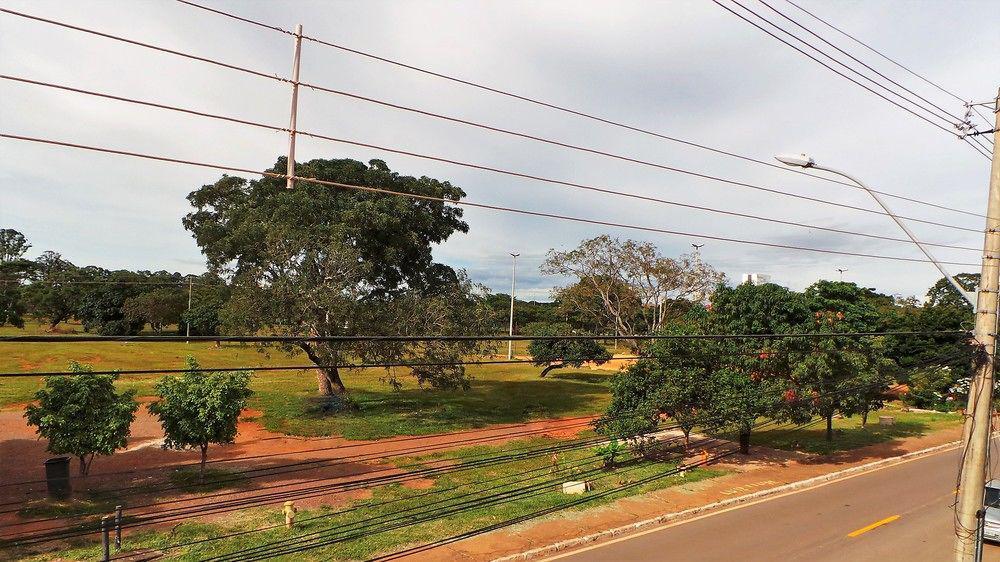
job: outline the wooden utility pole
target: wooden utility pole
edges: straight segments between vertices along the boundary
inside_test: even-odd
[[[956,526],[956,560],[960,562],[973,562],[978,560],[981,546],[979,528],[983,521],[982,517],[988,454],[991,439],[992,401],[998,321],[998,289],[1000,285],[1000,154],[995,147],[1000,138],[1000,95],[999,91],[994,104],[995,123],[993,135],[995,140],[990,179],[985,235],[980,284],[977,301],[974,336],[983,351],[973,365],[974,371],[969,390],[968,404],[963,431],[963,445],[964,451],[958,490],[958,518]]]
[[[303,28],[301,24],[297,24],[295,31],[295,43],[292,74],[292,89],[289,131],[289,144],[286,175],[289,177],[286,180],[286,188],[290,189],[294,188],[295,162],[296,123],[297,115],[297,102],[299,86],[299,76],[302,34]]]

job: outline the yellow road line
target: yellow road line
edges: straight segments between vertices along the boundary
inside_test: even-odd
[[[854,531],[848,534],[847,536],[853,538],[879,527],[892,522],[900,518],[900,515],[893,515],[864,527]]]

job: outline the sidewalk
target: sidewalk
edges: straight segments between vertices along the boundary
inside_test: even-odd
[[[668,513],[677,512],[834,472],[882,459],[890,458],[961,439],[961,426],[938,431],[922,436],[887,442],[824,456],[811,455],[756,447],[750,457],[731,456],[714,467],[733,471],[724,476],[656,491],[648,494],[621,499],[613,503],[585,511],[570,511],[458,542],[411,556],[408,560],[426,562],[445,559],[454,561],[483,562],[614,528],[636,523]]]

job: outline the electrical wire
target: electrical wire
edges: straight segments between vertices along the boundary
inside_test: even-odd
[[[243,500],[238,500],[221,508],[217,507],[208,509],[196,507],[192,509],[201,514],[229,511],[252,505],[259,505],[261,500],[260,496]],[[83,534],[88,534],[86,530],[57,530],[39,536],[35,536],[30,540],[30,544],[62,539]],[[168,514],[165,518],[161,512],[155,518],[155,522],[173,521],[179,518],[187,518],[191,513],[191,508],[187,508],[187,512],[183,511],[179,514]],[[869,385],[860,385],[853,388],[842,389],[828,394],[835,394],[852,391]],[[128,527],[146,524],[146,520],[130,523],[124,526]],[[296,496],[294,491],[291,495],[276,496],[278,500]],[[214,494],[208,497],[216,497],[240,492],[229,492],[231,493]],[[148,505],[161,505],[175,502],[176,501],[158,502]],[[19,544],[29,544],[28,542],[19,541]],[[35,520],[30,523],[37,524],[40,520]],[[328,492],[319,492],[320,496]],[[806,400],[805,396],[798,400]],[[310,497],[316,493],[304,497]],[[542,452],[546,454],[548,450]],[[54,517],[49,519],[59,519]]]
[[[775,39],[797,51],[836,74],[844,78],[923,121],[949,134],[960,138],[957,133],[933,121],[911,109],[898,103],[836,69],[782,38],[736,11],[725,5],[719,0],[711,0],[717,5]],[[735,3],[764,21],[779,29],[781,28],[735,0],[731,0]],[[975,150],[988,159],[989,155],[973,145]]]
[[[796,174],[854,189],[863,190],[860,186],[806,171],[790,168],[752,157],[709,146],[600,116],[510,91],[457,77],[393,59],[377,55],[373,53],[303,34],[301,39],[369,59],[473,88],[525,102],[615,127],[696,148],[789,173]],[[186,0],[176,0],[184,4],[229,18],[279,32],[297,38],[295,33],[280,27]],[[884,191],[872,190],[878,194],[936,208],[978,217],[986,217],[982,214],[946,206]]]
[[[378,477],[369,477],[342,482],[299,491],[271,493],[272,489],[301,484],[293,483],[272,486],[262,490],[265,494],[242,498],[221,504],[217,502],[209,502],[165,510],[155,510],[130,516],[130,521],[122,527],[135,527],[184,519],[201,515],[227,512],[268,503],[275,503],[290,499],[300,499],[317,496],[324,496],[336,491],[346,491],[365,487],[409,480],[465,470],[499,462],[511,462],[592,445],[596,441],[606,441],[606,438],[583,438],[532,449],[528,447],[527,454],[523,451],[494,455],[488,451],[471,457],[479,456],[484,458],[450,466],[436,467]],[[22,546],[87,535],[97,528],[91,525],[84,528],[75,527],[53,527],[35,530],[29,535],[9,539]],[[455,443],[395,452],[381,457],[373,456],[370,460],[409,456],[419,453],[424,454],[481,444],[483,440],[465,440]],[[129,507],[130,511],[145,508],[221,497],[244,493],[243,489],[190,498],[184,498],[148,503]],[[35,524],[43,522],[62,520],[66,517],[49,517],[19,523],[3,525],[3,528]],[[307,483],[345,479],[344,475],[315,478],[302,482]],[[364,474],[397,470],[397,467],[390,466],[374,470]],[[528,436],[536,436],[554,430],[550,428],[543,431],[537,430],[524,434]],[[511,434],[507,436],[491,437],[489,442],[512,437],[525,437]],[[579,425],[591,425],[589,421]],[[345,461],[333,464],[347,464]],[[662,429],[672,429],[668,426]]]
[[[765,0],[757,0],[762,4],[777,15],[798,27],[824,43],[885,80],[914,96],[937,110],[937,115],[950,124],[955,125],[963,121],[962,117],[954,115],[944,108],[879,71],[841,48],[772,5]],[[935,113],[925,106],[919,106],[931,113]],[[904,96],[899,96],[916,105],[917,104]],[[846,69],[850,67],[841,63]],[[884,87],[888,92],[893,90]],[[837,60],[828,56],[832,60]],[[863,75],[855,71],[859,75]]]
[[[131,336],[55,335],[0,335],[0,343],[83,343],[106,342],[141,342],[162,343],[196,341],[257,343],[280,342],[315,342],[352,343],[372,341],[383,342],[418,342],[427,341],[450,342],[489,341],[501,342],[542,340],[551,341],[607,340],[705,340],[795,338],[816,339],[839,337],[903,336],[923,335],[968,336],[970,332],[966,330],[937,330],[933,331],[888,331],[827,333],[805,332],[793,333],[705,334],[605,335],[558,335],[554,336],[540,335],[357,335],[331,336],[295,336],[281,335],[259,336],[158,336],[143,335]]]
[[[532,135],[442,114],[423,110],[324,86],[300,81],[295,84],[318,91],[342,96],[383,106],[495,132],[593,154],[710,180],[784,195],[884,215],[888,213],[862,207],[856,207],[776,190],[755,185],[638,159]],[[258,76],[270,78],[292,84],[291,80],[247,68],[141,42],[65,23],[0,7],[1,12],[96,35],[204,62],[211,62],[220,66]],[[898,215],[912,221],[980,233],[981,230],[971,229]]]
[[[791,0],[784,0],[789,4],[837,32],[841,34],[870,51],[928,84],[949,95],[958,101],[963,103],[966,101],[962,97],[925,77],[873,47],[817,15],[813,12],[806,9],[799,4]]]
[[[469,162],[402,149],[383,146],[296,129],[295,134],[322,140],[449,164],[472,169],[578,189],[707,212],[814,230],[910,244],[910,239],[849,230],[762,216],[666,199],[625,191],[620,188],[605,187],[540,176],[501,168],[491,165]],[[291,133],[290,129],[280,126],[137,99],[130,98],[20,77],[0,74],[1,79],[56,89],[118,101],[146,106],[261,128],[278,132]],[[982,248],[930,242],[921,242],[929,246],[981,252]],[[787,196],[787,192],[777,191]],[[933,223],[938,227],[942,223]]]
[[[172,163],[189,165],[228,171],[259,175],[272,178],[281,178],[350,190],[411,198],[417,200],[456,205],[565,221],[693,238],[714,240],[739,244],[858,257],[917,263],[932,263],[926,259],[819,248],[755,240],[750,240],[652,227],[536,211],[448,198],[422,195],[379,188],[341,183],[306,177],[292,176],[271,172],[178,159],[99,147],[4,133],[0,133],[0,138],[5,138],[94,151]],[[969,266],[980,266],[980,264],[967,262],[941,261],[941,264]],[[951,226],[949,227],[979,233],[980,230]],[[997,265],[987,264],[989,268]]]

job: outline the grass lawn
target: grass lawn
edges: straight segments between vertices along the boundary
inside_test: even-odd
[[[753,433],[751,444],[786,450],[795,450],[820,454],[828,454],[839,451],[849,450],[887,441],[926,434],[938,430],[961,425],[962,417],[956,413],[905,412],[897,405],[892,404],[880,411],[870,414],[868,426],[862,429],[860,415],[833,420],[834,435],[832,441],[825,441],[825,422],[821,422],[808,428],[790,433],[786,430],[776,429]],[[878,426],[878,415],[895,417],[895,425],[886,427]]]
[[[355,413],[325,414],[316,399],[314,371],[269,371],[257,373],[252,384],[255,394],[250,406],[263,412],[261,423],[272,431],[308,436],[342,435],[354,439],[370,439],[400,435],[418,435],[551,417],[575,416],[601,412],[609,399],[609,381],[614,372],[570,369],[556,370],[544,379],[537,377],[541,369],[529,364],[467,366],[473,379],[471,391],[438,391],[419,388],[413,379],[401,372],[404,388],[395,392],[383,380],[385,370],[367,369],[345,371],[342,376],[361,408]],[[230,344],[217,348],[211,343],[98,343],[19,344],[5,343],[0,358],[0,372],[64,371],[71,360],[93,365],[97,370],[117,369],[183,368],[187,355],[194,355],[203,367],[269,366],[309,364],[303,356],[289,357],[274,349],[268,356],[247,345]],[[44,381],[39,377],[0,378],[0,408],[28,402]],[[153,385],[160,375],[123,376],[118,382],[120,388],[135,389],[140,396],[153,395]],[[0,335],[41,333],[45,327],[33,323],[24,330],[0,327]],[[78,324],[59,326],[64,331],[81,330]]]
[[[373,488],[373,497],[332,508],[327,506],[298,512],[299,525],[292,531],[280,528],[190,546],[166,552],[166,560],[197,560],[316,532],[329,544],[300,553],[288,553],[267,559],[293,560],[363,559],[417,543],[424,543],[505,521],[540,510],[564,505],[581,497],[564,495],[558,488],[558,482],[584,476],[594,484],[590,495],[617,488],[644,478],[666,473],[677,466],[675,462],[626,459],[616,468],[602,471],[600,461],[589,447],[560,453],[560,473],[552,474],[550,455],[504,463],[494,463],[459,472],[440,475],[429,488],[415,489],[397,483]],[[181,523],[168,531],[146,531],[126,536],[125,549],[156,548],[284,522],[279,507],[250,509],[218,523]],[[479,458],[484,454],[498,454],[545,446],[557,442],[550,439],[531,439],[490,447],[474,447],[403,460],[397,463],[413,470],[432,459],[443,459],[458,463]],[[581,509],[610,502],[617,498],[722,475],[722,469],[690,469],[685,476],[670,475],[570,509]],[[91,539],[59,554],[61,560],[91,560],[99,558],[98,544]],[[488,504],[490,495],[521,490],[534,485],[538,487],[520,495],[500,498]],[[51,559],[52,553],[30,557],[24,552],[13,553],[31,560]]]

